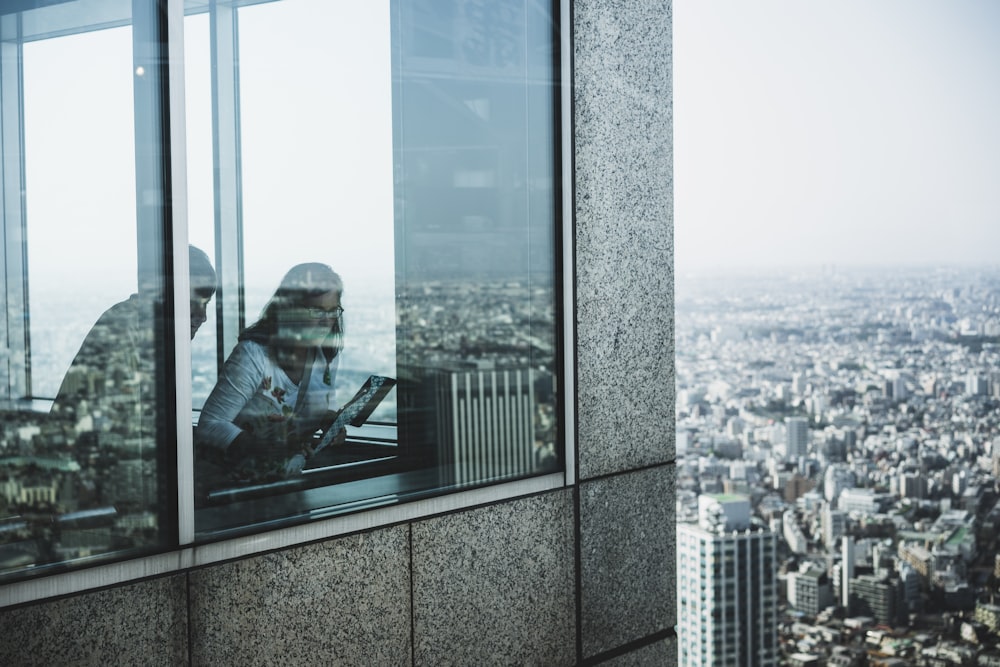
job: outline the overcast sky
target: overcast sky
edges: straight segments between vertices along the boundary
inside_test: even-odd
[[[674,4],[675,209],[676,268],[680,269],[836,264],[1000,263],[1000,3],[989,0],[756,0],[677,0]]]
[[[337,268],[351,293],[393,294],[393,212],[389,2],[335,3],[312,1],[261,4],[240,10],[240,73],[244,244],[247,290],[262,290],[265,299],[292,265],[306,261],[321,261]],[[26,203],[31,235],[29,246],[33,288],[59,288],[73,274],[76,288],[105,291],[104,301],[127,296],[136,283],[135,180],[131,29],[123,27],[31,42],[24,48]],[[214,255],[212,149],[208,14],[197,15],[185,19],[187,216],[190,241]],[[262,302],[248,307],[253,318]]]
[[[392,135],[389,2],[336,3],[315,0],[261,4],[240,10],[243,229],[247,322],[253,322],[289,267],[304,261],[330,263],[341,275],[345,284],[344,303],[352,330],[388,334],[378,350],[381,358],[393,359],[394,284]],[[86,331],[105,309],[136,291],[136,196],[133,83],[134,79],[131,28],[120,27],[31,42],[24,46],[25,207],[28,223],[32,345],[36,395],[53,396]],[[190,242],[214,255],[214,217],[208,15],[200,14],[185,19],[187,217]],[[192,345],[212,359],[214,320],[210,319]],[[392,375],[392,368],[367,369]]]
[[[955,262],[996,263],[1000,234],[1000,2],[986,0],[679,0],[674,3],[675,221],[677,269],[698,267]],[[304,87],[316,97],[296,107],[324,114],[362,108],[363,116],[342,122],[287,122],[250,113],[274,105],[244,105],[245,192],[268,193],[271,199],[245,202],[249,269],[269,287],[291,263],[321,256],[342,270],[353,286],[372,284],[359,257],[391,256],[391,156],[389,135],[387,16],[382,3],[365,4],[371,14],[343,24],[354,27],[333,39],[323,38],[330,26],[288,15],[296,3],[246,11],[244,41],[253,43],[259,18],[262,59],[243,68],[245,96],[267,95],[279,82],[315,75],[287,64],[311,60],[306,48],[344,49],[334,61],[355,63],[366,104],[337,104],[326,87]],[[28,45],[25,58],[28,210],[32,223],[33,282],[119,271],[134,276],[134,213],[132,209],[130,41],[123,28]],[[207,34],[202,16],[189,20],[190,176],[189,205],[191,240],[210,249],[211,180],[207,114]],[[385,186],[380,196],[358,187],[332,189],[286,168],[287,147],[309,148],[324,167],[304,174],[323,175],[335,167],[345,183],[356,173]],[[98,263],[81,250],[95,244],[121,247]],[[255,244],[278,219],[287,242]],[[289,211],[290,202],[311,201],[302,211]],[[279,18],[296,28],[289,36],[280,30]],[[322,238],[292,228],[298,223],[318,232]],[[361,170],[359,157],[380,159]],[[280,140],[273,147],[259,138]],[[376,212],[367,203],[382,202]]]

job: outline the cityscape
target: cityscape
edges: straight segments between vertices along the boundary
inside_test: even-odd
[[[810,270],[733,275],[679,274],[676,283],[676,384],[679,647],[680,665],[784,665],[891,666],[1000,665],[1000,557],[998,553],[1000,440],[1000,269],[943,267],[860,269],[825,266]]]

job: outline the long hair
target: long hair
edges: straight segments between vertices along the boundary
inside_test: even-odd
[[[279,316],[281,312],[304,307],[307,299],[320,296],[332,291],[343,294],[343,283],[339,275],[329,266],[321,263],[304,263],[292,267],[283,278],[277,290],[265,306],[259,319],[240,334],[239,340],[248,340],[256,342],[266,347],[271,354],[282,345],[278,332]],[[342,314],[332,325],[330,334],[326,339],[322,349],[328,364],[336,357],[343,348],[344,323]]]

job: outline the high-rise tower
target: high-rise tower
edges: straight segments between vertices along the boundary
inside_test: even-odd
[[[808,421],[802,417],[792,417],[786,419],[785,423],[786,427],[786,458],[793,461],[799,460],[798,458],[806,455],[808,451]]]
[[[679,524],[677,529],[679,663],[681,667],[728,665],[737,667],[778,665],[777,624],[778,620],[776,534],[751,524],[749,498],[737,495],[701,495],[699,499],[699,520],[697,524]]]
[[[529,368],[479,370],[475,369],[410,368],[399,372],[403,381],[418,384],[420,391],[410,392],[410,402],[400,402],[408,439],[419,444],[410,454],[423,466],[435,460],[442,483],[468,484],[531,474],[542,465],[536,445],[536,371]]]

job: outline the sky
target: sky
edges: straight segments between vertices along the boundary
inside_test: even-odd
[[[1000,234],[1000,3],[992,0],[678,0],[674,3],[675,227],[677,269],[866,264],[995,263]],[[320,258],[343,270],[348,283],[392,289],[388,274],[363,258],[391,256],[391,162],[387,3],[362,3],[350,21],[319,22],[293,12],[326,5],[310,2],[269,4],[244,12],[242,27],[247,62],[243,64],[244,200],[248,271],[266,292],[293,263]],[[27,207],[32,223],[33,281],[59,285],[67,273],[102,282],[112,290],[134,275],[134,236],[130,45],[128,29],[115,29],[29,44],[25,53]],[[186,20],[190,239],[211,252],[211,168],[206,16]],[[319,72],[295,66],[302,62],[351,62],[336,87],[308,85]],[[106,247],[100,263],[81,248]],[[285,232],[283,242],[273,243],[275,224]],[[294,96],[282,93],[283,83],[300,91]],[[292,170],[290,164],[312,164],[313,168]]]
[[[240,10],[240,58],[244,261],[247,322],[253,322],[287,270],[299,262],[324,262],[340,273],[345,286],[343,301],[352,331],[389,333],[384,356],[394,360],[394,282],[392,128],[389,2],[331,3],[324,0],[304,0],[251,6]],[[33,364],[56,371],[35,374],[35,395],[52,396],[87,330],[106,308],[137,291],[136,192],[133,79],[132,30],[126,26],[29,42],[24,46],[24,160]],[[214,222],[210,46],[207,14],[185,18],[185,70],[186,200],[189,241],[214,256]],[[212,316],[191,345],[212,359],[214,320]],[[392,375],[392,369],[370,369]]]
[[[362,294],[367,302],[375,295],[394,313],[394,280],[392,128],[389,2],[335,3],[313,0],[306,2],[269,3],[243,8],[240,13],[240,118],[241,128],[244,262],[248,296],[248,318],[252,319],[290,266],[307,260],[332,265],[343,277],[348,301]],[[186,18],[187,116],[189,187],[189,226],[191,241],[207,248],[214,245],[213,214],[208,16]],[[257,303],[251,301],[253,288],[264,293]]]
[[[305,0],[300,2],[270,3],[244,8],[240,13],[243,224],[247,291],[263,294],[248,310],[252,319],[288,269],[299,262],[318,261],[332,265],[343,277],[347,291],[392,299],[393,213],[392,131],[389,2],[332,4],[322,0]],[[59,288],[73,274],[78,291],[89,285],[112,303],[136,288],[135,176],[131,29],[122,27],[27,43],[24,50],[26,207],[30,222],[29,257],[32,284],[40,289]],[[185,18],[185,57],[187,210],[189,241],[214,255],[212,140],[208,15],[202,14]],[[332,74],[326,70],[332,64],[350,63]]]
[[[677,271],[862,265],[1000,264],[1000,3],[989,0],[756,0],[675,0],[673,13],[675,258]]]

